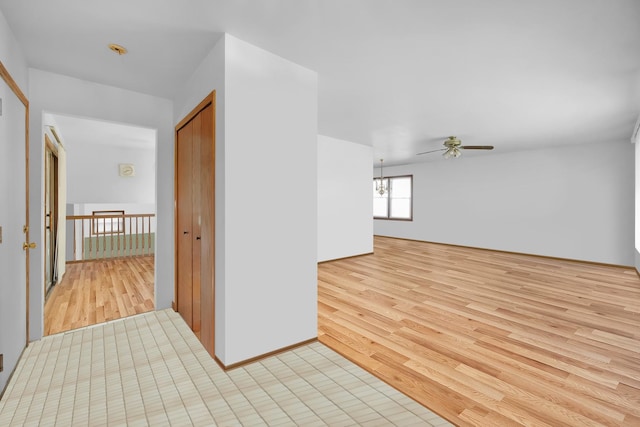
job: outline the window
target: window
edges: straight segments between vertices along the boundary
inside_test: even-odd
[[[124,218],[125,210],[110,210],[108,211],[93,211],[92,214],[92,229],[91,227],[92,234],[115,234],[124,233]],[[117,215],[123,215],[123,218],[118,218]],[[98,218],[101,216],[105,216],[105,218]]]
[[[373,211],[375,219],[412,220],[412,175],[406,176],[387,177],[382,180],[384,185],[388,190],[381,196],[375,189],[380,182],[380,178],[374,178],[373,183]]]

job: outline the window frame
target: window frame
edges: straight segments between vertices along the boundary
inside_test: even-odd
[[[102,210],[100,211],[92,211],[91,228],[91,235],[105,235],[124,234],[124,220],[125,210]],[[122,218],[117,217],[122,214]],[[105,216],[105,218],[100,218],[101,216]]]
[[[413,221],[413,175],[405,175],[387,176],[383,177],[383,180],[388,180],[388,191],[389,193],[387,199],[387,216],[373,216],[373,220],[382,220],[405,221]],[[391,217],[391,201],[392,200],[391,193],[392,187],[391,180],[397,178],[410,178],[410,214],[409,218]],[[374,177],[373,182],[379,181],[381,177]]]

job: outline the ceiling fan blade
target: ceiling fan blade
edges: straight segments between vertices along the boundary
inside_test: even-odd
[[[466,145],[468,146],[460,146],[457,148],[464,149],[473,149],[486,150],[490,150],[494,149],[494,146],[472,146]]]
[[[432,150],[428,151],[415,154],[417,155],[421,155],[435,152],[444,151],[448,149],[449,148],[446,148],[442,149]]]

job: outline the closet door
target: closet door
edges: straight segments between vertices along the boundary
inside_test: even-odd
[[[177,256],[176,264],[177,294],[177,309],[189,327],[193,329],[193,274],[192,270],[193,258],[192,242],[193,238],[193,184],[192,180],[193,168],[193,127],[191,121],[177,131],[176,168],[176,234]]]
[[[176,304],[177,310],[198,337],[211,356],[214,356],[214,309],[215,305],[214,284],[214,213],[215,187],[214,183],[215,147],[215,107],[213,94],[204,101],[176,127],[176,294]]]
[[[200,262],[198,268],[200,272],[199,278],[201,284],[199,296],[201,303],[201,324],[200,339],[203,345],[213,357],[214,339],[214,248],[215,244],[214,237],[214,197],[215,193],[214,180],[215,161],[214,152],[214,105],[208,105],[198,116],[200,120],[199,149],[199,194],[198,208],[200,212],[198,219],[199,232],[196,237]]]
[[[199,339],[201,338],[201,267],[202,263],[201,254],[201,243],[202,239],[200,226],[203,214],[201,207],[201,160],[202,130],[202,112],[194,117],[190,123],[192,130],[192,159],[191,182],[192,199],[191,216],[192,232],[191,236],[192,254],[191,260],[192,278],[192,323],[191,328]]]

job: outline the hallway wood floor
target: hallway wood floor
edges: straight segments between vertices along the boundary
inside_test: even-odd
[[[375,254],[319,264],[319,340],[457,425],[499,426],[520,425],[551,426],[601,425],[620,426],[640,425],[640,280],[634,269],[615,267],[380,237],[375,237]]]
[[[45,304],[44,324],[46,336],[48,335],[154,310],[154,256],[149,256],[113,259],[67,264],[67,270],[61,282],[53,288]]]

